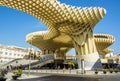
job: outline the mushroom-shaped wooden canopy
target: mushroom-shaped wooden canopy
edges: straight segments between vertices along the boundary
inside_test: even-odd
[[[64,42],[61,42],[67,40],[62,37],[62,40],[62,41],[58,41],[61,37],[62,36],[65,36],[69,38],[69,35],[72,40],[73,45],[75,48],[77,53],[79,68],[80,66],[80,59],[84,58],[88,67],[88,69],[94,68],[96,65],[93,64],[98,64],[99,66],[99,62],[97,63],[96,63],[99,58],[96,48],[95,43],[93,37],[93,31],[96,24],[103,18],[106,13],[106,11],[104,8],[98,7],[77,7],[58,2],[57,0],[0,0],[0,6],[4,6],[22,11],[27,13],[35,17],[44,23],[45,23],[48,28],[48,30],[47,31],[43,31],[38,35],[42,35],[39,38],[42,40],[41,45],[44,46],[43,43],[46,43],[46,46],[44,47],[51,49],[50,46],[50,44],[54,43],[53,47],[52,48],[53,50],[57,48],[55,47],[69,47],[67,43]],[[89,57],[93,58],[92,57],[94,56],[94,59],[87,58]],[[36,44],[37,48],[38,47],[41,46]],[[49,42],[49,44],[47,43],[45,42]],[[59,42],[61,43],[58,43]],[[58,45],[59,44],[61,45]]]

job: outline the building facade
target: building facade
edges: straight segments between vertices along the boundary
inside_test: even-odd
[[[0,44],[0,65],[6,63],[15,59],[27,58],[25,57],[29,55],[30,48],[24,48],[16,46],[12,46],[4,45]],[[32,53],[38,55],[39,55],[40,52],[36,51],[33,49],[32,48]]]

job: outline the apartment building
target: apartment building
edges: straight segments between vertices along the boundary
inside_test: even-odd
[[[30,48],[25,48],[16,46],[12,46],[4,45],[0,44],[0,64],[3,64],[10,61],[15,59],[26,58],[26,56],[30,56],[29,55]],[[40,52],[38,51],[34,51],[36,50],[32,49],[32,53],[37,54],[35,55],[40,55]]]

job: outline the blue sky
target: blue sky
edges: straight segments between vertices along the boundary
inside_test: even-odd
[[[25,37],[26,35],[32,32],[43,30],[47,30],[47,27],[41,22],[32,16],[29,15],[23,12],[22,12],[15,10],[9,8],[3,7],[0,6],[0,43],[2,44],[9,45],[13,45],[22,47],[26,47],[27,48],[31,46],[27,43],[26,44]],[[75,6],[88,7],[99,7],[97,6],[105,8],[107,12],[106,16],[95,26],[94,33],[99,33],[110,34],[114,36],[115,38],[116,39],[114,44],[109,47],[112,49],[114,49],[114,54],[116,54],[120,53],[120,26],[120,7],[120,0],[58,0],[60,1],[67,4]],[[71,54],[74,53],[73,49],[72,51],[68,52]]]

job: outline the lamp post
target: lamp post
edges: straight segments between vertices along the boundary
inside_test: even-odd
[[[85,72],[85,68],[84,59],[81,59],[81,73],[84,74]]]
[[[32,37],[30,42],[30,46],[29,55],[29,74],[30,76],[30,72],[31,64],[30,66],[31,62],[31,58],[32,48],[32,43],[33,37]]]
[[[30,74],[30,69],[31,57],[31,48],[29,51],[29,72],[28,77]]]

